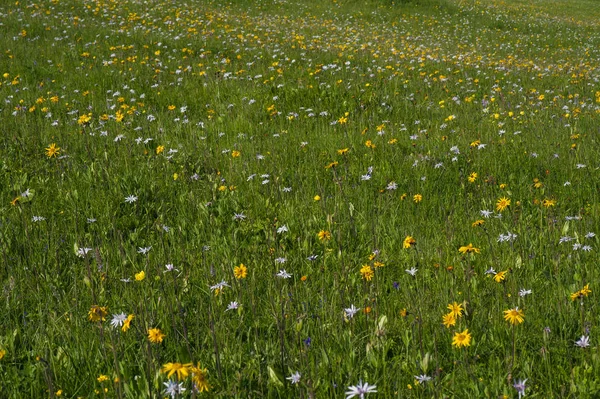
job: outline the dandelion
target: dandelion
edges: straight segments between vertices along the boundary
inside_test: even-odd
[[[346,399],[350,399],[356,397],[361,398],[359,399],[364,399],[365,394],[372,393],[377,393],[376,385],[370,385],[367,383],[362,384],[362,381],[359,381],[359,384],[355,386],[349,386],[348,391],[344,394],[346,395]]]
[[[59,154],[61,148],[56,145],[56,143],[51,143],[45,150],[46,155],[48,158],[55,157]]]
[[[161,372],[167,374],[167,378],[170,378],[174,373],[177,376],[177,380],[181,381],[187,378],[190,372],[190,368],[192,365],[192,363],[183,364],[181,363],[167,363],[162,366]]]
[[[150,342],[155,343],[161,343],[166,336],[160,329],[156,328],[153,328],[148,330],[148,338]]]
[[[496,203],[496,210],[499,212],[503,212],[511,203],[510,199],[506,198],[507,197],[503,197],[499,199],[498,199]]]
[[[523,323],[524,319],[524,312],[520,309],[517,306],[513,309],[505,310],[504,313],[504,319],[514,326]]]
[[[247,277],[248,271],[247,273],[247,268],[244,264],[240,264],[239,266],[234,267],[234,277],[239,280],[239,279],[243,279]]]
[[[470,346],[471,340],[472,339],[471,335],[468,331],[468,329],[466,329],[462,332],[456,332],[453,337],[452,344],[454,346],[458,348]]]
[[[411,247],[416,244],[416,240],[411,236],[410,235],[406,236],[403,242],[403,248],[405,248],[406,249]]]

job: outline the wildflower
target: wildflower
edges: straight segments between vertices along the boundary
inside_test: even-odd
[[[457,332],[456,332],[453,337],[452,345],[458,348],[463,347],[470,346],[471,339],[471,335],[468,331],[468,329],[463,330],[465,331],[459,333]]]
[[[206,377],[207,373],[207,368],[201,368],[200,363],[197,363],[197,367],[190,363],[187,369],[192,373],[192,381],[196,390],[200,393],[204,391],[209,392],[210,386]]]
[[[449,313],[444,315],[442,319],[442,321],[443,325],[447,328],[449,328],[452,326],[456,325],[456,319],[453,313],[451,312]]]
[[[155,149],[157,155],[161,154],[164,150],[166,148],[162,145],[160,145],[156,147],[156,151]]]
[[[481,220],[478,220],[472,223],[472,227],[478,227],[483,225],[484,224],[484,220],[480,219]]]
[[[506,274],[508,273],[507,269],[506,271],[501,271],[495,274],[494,279],[498,284],[504,280],[505,280]]]
[[[0,360],[2,360],[5,356],[6,354],[6,350],[0,350]]]
[[[159,329],[157,328],[153,328],[148,330],[148,338],[150,342],[155,343],[161,343],[165,337],[166,335],[162,333],[163,332]]]
[[[325,169],[329,169],[333,168],[339,164],[337,161],[335,161],[330,163],[325,166]]]
[[[323,241],[330,240],[331,238],[331,234],[329,231],[321,230],[318,234],[318,236],[319,240]]]
[[[232,150],[231,156],[234,158],[240,157],[241,154],[240,151],[234,150],[233,152]]]
[[[581,348],[586,348],[590,346],[589,340],[589,336],[582,335],[580,339],[577,341],[575,341],[575,345]]]
[[[526,384],[527,379],[523,380],[519,380],[513,384],[513,387],[517,390],[518,396],[519,399],[520,399],[525,395],[524,391],[526,390],[525,382]]]
[[[277,229],[277,233],[280,234],[290,231],[289,230],[287,226],[287,225],[284,225],[282,226]]]
[[[105,381],[109,380],[109,377],[105,375],[100,375],[97,379],[97,381],[101,383]]]
[[[422,196],[421,194],[416,194],[413,196],[413,200],[416,204],[417,203],[421,202],[423,197]]]
[[[524,314],[522,310],[517,307],[515,308],[504,311],[504,319],[510,323],[510,324],[515,325],[521,324],[524,320]]]
[[[129,195],[131,196],[125,197],[125,202],[128,203],[132,203],[137,201],[138,197],[134,195]]]
[[[48,158],[55,157],[59,154],[60,149],[61,148],[57,146],[56,143],[52,143],[45,149],[46,153],[46,155]]]
[[[363,265],[360,271],[362,278],[370,282],[374,275],[374,272],[370,265]]]
[[[418,269],[413,266],[411,269],[407,269],[404,271],[412,276],[415,276],[418,270]]]
[[[499,199],[498,200],[496,204],[496,210],[499,212],[503,212],[511,203],[510,199],[506,198],[507,197],[503,197]]]
[[[411,236],[410,235],[406,236],[403,242],[403,248],[405,248],[406,249],[411,247],[416,244],[416,240]]]
[[[475,172],[473,172],[469,175],[468,180],[470,183],[474,183],[476,180],[478,176],[479,175]]]
[[[121,314],[117,314],[113,315],[113,317],[111,321],[111,325],[113,328],[120,327],[122,326],[124,322],[127,318],[127,314],[123,313],[119,313]]]
[[[233,310],[235,310],[239,308],[239,305],[237,301],[233,301],[228,304],[226,311]]]
[[[288,279],[292,277],[292,275],[288,273],[285,269],[281,269],[276,275],[277,277],[285,279]]]
[[[106,320],[106,317],[108,313],[107,311],[107,307],[105,306],[102,307],[97,305],[92,305],[88,313],[88,320],[93,322],[104,321]]]
[[[367,140],[365,143],[365,146],[371,149],[375,149],[376,147],[376,145],[372,143],[372,141],[371,140]]]
[[[525,297],[524,296],[532,294],[532,290],[521,289],[519,292],[519,296],[521,297]]]
[[[341,149],[337,150],[337,153],[340,155],[345,155],[349,152],[349,148],[343,148],[345,149]]]
[[[556,200],[554,199],[544,199],[542,202],[542,206],[546,208],[548,208],[556,205]]]
[[[423,375],[415,376],[413,377],[421,384],[422,384],[431,380],[433,378],[425,374],[421,374]]]
[[[135,280],[138,281],[142,281],[144,280],[146,275],[145,276],[145,271],[140,271],[140,272],[135,274]]]
[[[182,393],[186,390],[183,386],[183,382],[178,383],[174,381],[170,380],[168,381],[163,383],[166,387],[164,391],[162,392],[166,395],[170,395],[172,399],[173,399],[178,395]]]
[[[470,243],[466,246],[463,246],[459,248],[459,252],[464,254],[469,253],[480,253],[480,249],[475,247]]]
[[[350,399],[356,397],[361,398],[359,399],[364,399],[365,394],[372,393],[377,393],[376,389],[376,385],[370,385],[367,383],[362,384],[362,381],[359,381],[359,384],[355,386],[349,386],[348,391],[344,394],[346,394],[346,399]]]
[[[212,286],[210,286],[210,290],[214,292],[216,297],[219,293],[221,293],[225,287],[230,287],[230,285],[224,280]]]
[[[459,304],[455,302],[452,302],[454,303],[448,305],[447,307],[452,315],[456,318],[462,317],[462,313],[464,310],[462,306],[462,304]]]
[[[170,362],[163,365],[161,372],[167,374],[167,378],[170,378],[175,373],[179,381],[186,379],[190,372],[190,368],[192,365],[192,363],[183,364],[179,363],[170,363]]]
[[[126,319],[123,323],[122,330],[123,332],[127,332],[127,331],[130,327],[131,322],[135,316],[133,314],[129,314]]]
[[[591,291],[589,288],[589,284],[586,284],[583,289],[578,291],[570,295],[572,301],[574,301],[578,299],[582,299],[583,297],[587,297]]]
[[[243,279],[247,277],[247,268],[244,264],[240,264],[240,265],[235,267],[234,270],[234,277],[237,279]]]
[[[297,384],[299,383],[301,378],[301,374],[297,371],[290,376],[285,379],[289,380],[291,383],[292,384]]]
[[[313,198],[314,201],[320,201],[321,199],[322,198],[318,195],[315,195]]]
[[[348,319],[352,319],[356,313],[360,310],[360,308],[356,308],[353,304],[348,308],[345,308],[344,311]]]

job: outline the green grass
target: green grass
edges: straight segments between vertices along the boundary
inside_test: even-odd
[[[200,364],[210,385],[209,392],[195,392],[191,374],[183,380],[184,397],[338,398],[361,381],[378,386],[368,397],[411,398],[519,397],[514,383],[526,379],[526,397],[594,398],[599,394],[598,239],[600,219],[598,145],[600,30],[593,1],[554,2],[378,1],[158,1],[61,0],[35,3],[13,2],[0,4],[0,152],[0,280],[3,296],[0,326],[0,397],[139,398],[164,396],[168,375],[161,370],[166,363]],[[454,326],[444,327],[442,318],[455,301],[465,310]],[[512,327],[502,316],[516,306],[524,312],[524,323]],[[473,338],[468,348],[453,347],[453,335],[467,329]],[[127,332],[111,326],[114,315],[135,315]],[[166,336],[160,344],[148,341],[148,329],[159,328]],[[105,320],[89,320],[93,306],[107,307]],[[233,269],[244,263],[248,277],[236,280]],[[471,243],[481,252],[463,254],[458,249]],[[570,296],[588,285],[591,292],[573,301]],[[375,272],[369,281],[360,273],[366,264]],[[297,371],[302,375],[297,385],[285,379]],[[574,345],[583,336],[589,336],[589,348]],[[352,305],[361,309],[350,319],[344,312]],[[496,207],[501,197],[511,201],[501,212]],[[404,249],[405,237],[413,236],[417,244]],[[508,272],[498,283],[490,270]],[[46,153],[53,142],[60,150],[53,157]],[[414,377],[425,374],[432,380],[418,384]],[[276,276],[283,268],[292,275],[288,280]],[[330,240],[320,240],[319,232],[330,232]],[[222,291],[210,288],[227,281]],[[239,309],[226,310],[234,300]]]

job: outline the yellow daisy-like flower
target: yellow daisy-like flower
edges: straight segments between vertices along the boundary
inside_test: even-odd
[[[422,201],[423,197],[421,194],[415,194],[413,197],[413,201],[416,203],[418,203]]]
[[[153,328],[148,330],[148,338],[150,342],[155,343],[161,343],[166,336],[167,335],[163,334],[161,330],[157,328]]]
[[[51,143],[45,150],[46,156],[50,158],[52,157],[56,157],[59,153],[61,148],[56,145],[56,143]]]
[[[362,276],[362,278],[370,282],[374,275],[374,272],[370,265],[364,265],[360,270],[360,272]]]
[[[472,337],[470,333],[469,334],[468,329],[466,329],[462,332],[456,332],[453,337],[452,344],[454,346],[458,348],[470,346],[471,341]]]
[[[474,183],[476,180],[478,176],[479,175],[475,172],[473,172],[469,175],[468,180],[470,183]]]
[[[191,363],[184,364],[178,363],[167,363],[162,366],[161,372],[167,374],[167,378],[170,378],[174,374],[176,374],[179,381],[186,379],[189,374],[191,370],[189,369],[194,365]]]
[[[448,313],[443,316],[442,321],[443,325],[447,328],[449,328],[452,326],[456,325],[456,319],[453,313]]]
[[[135,274],[135,280],[138,281],[142,281],[144,280],[146,275],[145,272],[146,271],[140,271],[140,272]]]
[[[123,332],[127,332],[130,328],[131,326],[131,322],[135,316],[134,314],[129,314],[127,318],[123,323],[122,330]]]
[[[240,265],[235,267],[234,270],[234,277],[237,279],[242,279],[247,277],[247,268],[244,264],[240,264]]]
[[[464,309],[462,306],[462,304],[458,304],[457,302],[453,302],[453,303],[448,305],[447,308],[451,312],[448,312],[454,316],[452,317],[458,318],[462,316],[462,311],[463,313]]]
[[[104,321],[106,320],[106,317],[108,313],[107,308],[108,307],[104,306],[92,305],[88,313],[88,320],[93,322]]]
[[[481,220],[476,220],[476,221],[472,223],[472,227],[477,227],[481,226],[485,223],[484,220],[483,220],[479,219]]]
[[[542,206],[546,208],[552,207],[556,205],[556,200],[554,199],[544,199],[542,202]]]
[[[505,280],[508,270],[504,270],[506,271],[501,271],[495,274],[494,277],[493,277],[496,282],[499,283]]]
[[[337,153],[340,155],[345,155],[349,152],[349,148],[343,148],[345,149],[341,149],[337,150]]]
[[[329,231],[321,230],[318,234],[318,236],[319,240],[324,241],[330,240],[331,238],[331,234]]]
[[[241,156],[241,152],[236,150],[234,150],[233,152],[232,150],[231,156],[234,158],[240,157]]]
[[[464,254],[469,253],[480,253],[480,249],[475,247],[470,243],[466,246],[463,246],[459,248],[459,252]]]
[[[524,314],[522,310],[517,307],[513,308],[515,309],[511,309],[504,311],[504,319],[510,323],[510,324],[515,325],[521,324],[524,320]]]
[[[339,163],[336,161],[330,163],[325,166],[325,169],[330,169],[338,165]]]
[[[160,145],[156,147],[156,151],[155,149],[157,155],[161,154],[164,151],[165,147],[164,145]]]
[[[403,242],[403,248],[407,249],[408,248],[413,247],[411,246],[416,245],[416,241],[413,237],[409,235],[410,236],[406,236]]]
[[[200,393],[204,391],[208,392],[211,387],[208,382],[207,375],[207,368],[201,368],[200,363],[197,363],[197,366],[190,366],[190,370],[192,373],[192,381],[197,389]]]
[[[505,197],[501,197],[503,198],[498,199],[496,205],[496,209],[498,212],[502,212],[511,204],[511,200]]]

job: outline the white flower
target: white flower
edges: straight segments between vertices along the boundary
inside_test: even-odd
[[[289,230],[287,226],[288,225],[285,225],[281,226],[281,227],[277,229],[277,233],[280,234],[286,232],[290,231]]]
[[[246,215],[245,215],[242,213],[234,213],[234,220],[240,220],[242,221],[246,219]]]
[[[376,385],[371,386],[367,383],[363,384],[360,380],[358,385],[348,387],[348,391],[346,393],[346,399],[357,397],[361,399],[364,399],[365,394],[372,393],[376,393]]]
[[[138,197],[134,195],[129,195],[131,196],[125,197],[125,202],[128,203],[132,203],[137,201],[138,199]]]
[[[423,375],[415,376],[414,377],[418,382],[422,384],[422,383],[430,381],[433,378],[425,374],[421,374]]]
[[[126,313],[123,313],[119,314],[114,314],[112,320],[111,319],[111,324],[113,328],[121,327],[123,324],[123,322],[127,319],[127,315]]]
[[[418,270],[418,269],[413,266],[411,269],[406,269],[405,272],[406,272],[412,276],[415,276]]]
[[[285,279],[288,279],[292,277],[292,275],[288,273],[285,269],[281,269],[276,275],[277,277]]]
[[[226,311],[238,309],[239,305],[237,301],[233,301],[231,302],[230,302],[226,310]]]
[[[591,238],[595,237],[595,233],[591,232],[588,232],[585,236],[585,238]]]
[[[577,341],[575,341],[575,345],[581,348],[586,348],[590,346],[589,340],[589,336],[582,335],[580,339]]]
[[[285,379],[289,380],[291,383],[292,384],[298,384],[301,378],[301,374],[297,371],[290,376]]]
[[[148,253],[152,248],[152,246],[148,246],[150,247],[139,247],[137,252],[142,254],[144,255]]]
[[[287,260],[287,259],[283,257],[279,257],[275,259],[275,263],[282,264],[286,262]]]
[[[85,247],[83,248],[79,248],[77,251],[77,256],[81,257],[81,258],[85,257],[88,252],[92,250],[92,248],[89,248]]]
[[[225,287],[230,287],[230,286],[227,282],[223,280],[215,285],[211,286],[210,285],[210,290],[213,291],[218,290],[216,289],[221,290]]]
[[[387,185],[386,189],[389,190],[396,190],[397,188],[397,183],[395,182],[391,182]]]
[[[483,216],[485,218],[489,218],[493,213],[492,211],[486,210],[481,210],[480,212],[481,216]]]
[[[163,383],[166,387],[163,393],[172,397],[170,398],[174,398],[178,395],[182,393],[186,390],[183,386],[183,382],[179,383],[176,382],[172,380]]]
[[[32,218],[32,222],[38,222],[46,220],[46,218],[41,216],[33,216]]]
[[[345,312],[347,317],[350,319],[352,319],[356,313],[360,310],[360,308],[356,308],[353,304],[348,308],[344,309]]]
[[[519,296],[523,297],[532,293],[532,290],[521,289],[519,292]]]

